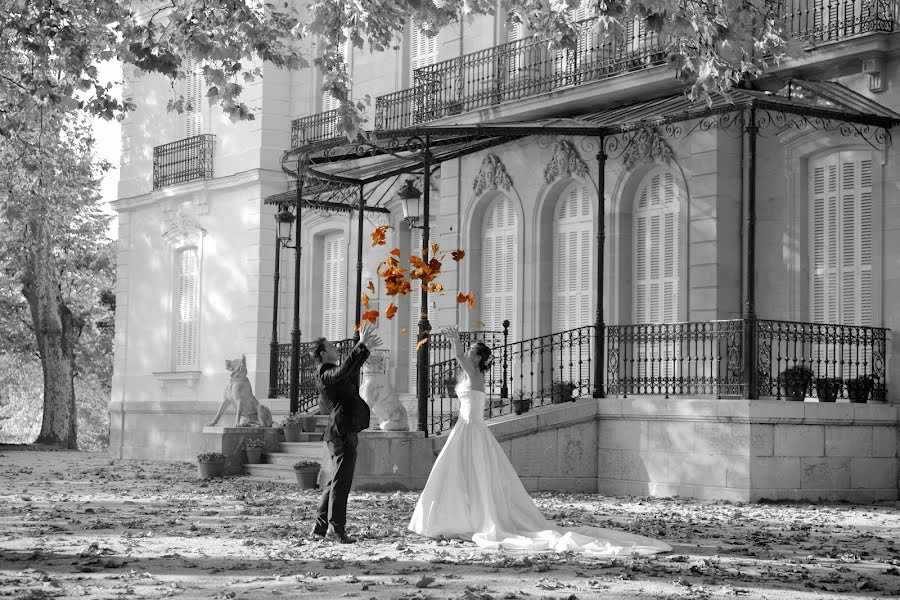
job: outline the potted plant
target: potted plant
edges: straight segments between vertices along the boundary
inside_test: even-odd
[[[316,487],[318,475],[321,466],[318,462],[306,460],[302,460],[294,463],[293,467],[297,481],[302,489],[311,489]]]
[[[524,391],[520,390],[514,394],[511,402],[513,411],[517,415],[528,412],[531,406],[531,399],[525,395]]]
[[[260,438],[252,438],[244,442],[244,448],[246,456],[246,464],[257,464],[262,462],[261,459],[262,454],[265,447],[265,441]]]
[[[816,388],[819,402],[835,402],[843,386],[843,381],[838,378],[816,378]]]
[[[457,394],[456,389],[457,379],[456,375],[448,375],[443,381],[444,397],[457,398]]]
[[[282,419],[281,426],[284,433],[285,442],[297,442],[301,441],[301,434],[303,430],[302,423],[302,418],[300,412],[294,412],[287,415]]]
[[[785,369],[778,377],[779,383],[785,388],[786,400],[797,401],[803,401],[812,381],[813,371],[801,363]]]
[[[570,401],[575,401],[572,396],[573,392],[577,387],[572,381],[554,381],[551,384],[551,400],[553,404],[559,404]]]
[[[870,374],[855,378],[846,380],[848,398],[851,403],[866,403],[870,393],[874,385],[874,379]]]
[[[206,452],[197,455],[198,465],[198,470],[200,478],[204,479],[224,476],[225,469],[226,457],[222,452]]]

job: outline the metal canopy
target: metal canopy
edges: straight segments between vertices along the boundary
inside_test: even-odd
[[[812,127],[861,137],[874,146],[873,141],[887,144],[890,140],[890,129],[900,122],[900,114],[839,83],[793,79],[776,92],[748,89],[734,89],[727,95],[713,96],[708,103],[693,102],[683,93],[581,115],[574,118],[558,118],[519,122],[501,122],[470,125],[423,125],[411,128],[368,132],[364,140],[353,144],[343,137],[314,142],[288,151],[282,156],[282,169],[296,179],[300,165],[308,176],[347,185],[363,185],[408,173],[422,173],[424,152],[427,146],[432,166],[517,139],[532,136],[586,136],[607,137],[647,128],[706,118],[711,116],[739,113],[710,126],[746,125],[744,112],[756,108],[756,127],[778,129]],[[684,136],[695,129],[686,131],[676,128]]]

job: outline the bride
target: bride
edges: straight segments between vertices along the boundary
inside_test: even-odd
[[[435,463],[412,516],[409,529],[423,536],[471,539],[480,547],[540,551],[575,551],[601,555],[617,555],[631,553],[647,554],[670,551],[668,544],[649,538],[597,527],[562,528],[546,520],[532,501],[502,449],[484,422],[485,389],[484,374],[491,365],[491,350],[483,343],[473,343],[464,353],[460,345],[458,330],[452,327],[445,330],[463,373],[457,386],[460,408],[459,417]]]

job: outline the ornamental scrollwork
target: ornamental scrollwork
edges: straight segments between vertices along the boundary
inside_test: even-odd
[[[545,167],[544,174],[544,178],[547,183],[551,183],[556,180],[567,176],[576,175],[580,177],[586,177],[588,172],[587,166],[571,141],[565,140],[558,140],[554,147],[553,154]]]
[[[661,162],[667,164],[671,162],[673,155],[672,149],[666,141],[659,133],[655,127],[647,127],[635,131],[623,153],[623,158],[626,168],[630,170],[639,163],[646,163]]]
[[[479,171],[473,182],[473,189],[477,197],[485,192],[492,189],[501,189],[508,192],[512,186],[512,181],[505,168],[501,160],[495,155],[491,154],[487,154],[484,158]]]

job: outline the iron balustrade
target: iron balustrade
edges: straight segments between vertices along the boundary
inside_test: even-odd
[[[881,402],[886,399],[886,354],[888,329],[874,327],[767,320],[758,320],[756,331],[758,386],[759,395],[780,398],[791,395],[788,386],[797,386],[797,397],[816,397],[822,399],[846,398],[856,402],[874,401]]]
[[[318,392],[315,386],[315,375],[316,367],[315,362],[310,353],[314,345],[313,341],[300,343],[300,378],[298,411],[302,413],[313,409],[318,410]],[[289,397],[290,387],[289,380],[291,357],[291,344],[278,344],[278,351],[277,384],[276,382],[277,397],[284,398]],[[333,343],[341,358],[345,357],[356,343],[354,339],[344,339]]]
[[[684,323],[610,325],[606,327],[607,361],[607,395],[659,395],[667,397],[671,395],[692,395],[739,396],[744,391],[742,338],[744,330],[744,320],[737,319]]]
[[[153,190],[171,185],[213,177],[213,161],[215,136],[211,134],[203,134],[154,147],[153,153]]]
[[[513,401],[522,401],[530,407],[570,401],[591,394],[593,325],[516,342],[492,346],[493,363],[485,375],[486,393],[485,418],[489,419],[515,412]],[[455,358],[430,365],[428,433],[437,435],[451,428],[456,420],[458,413],[453,382],[458,374]]]
[[[338,110],[335,109],[296,119],[291,122],[291,148],[297,148],[304,144],[320,140],[331,138],[337,136],[337,127],[339,119],[338,114]]]
[[[866,33],[879,31],[890,32],[894,30],[894,24],[897,14],[897,4],[895,0],[781,0],[780,4],[786,33],[790,37],[817,43],[831,42]]]
[[[644,27],[641,20],[628,19],[625,23],[623,32],[616,36],[602,37],[594,28],[596,19],[582,20],[576,25],[578,32],[574,49],[550,49],[546,42],[533,37],[510,42],[416,69],[412,88],[376,98],[376,129],[391,129],[407,127],[439,118],[590,81],[602,79],[666,62],[665,48],[658,35]]]

